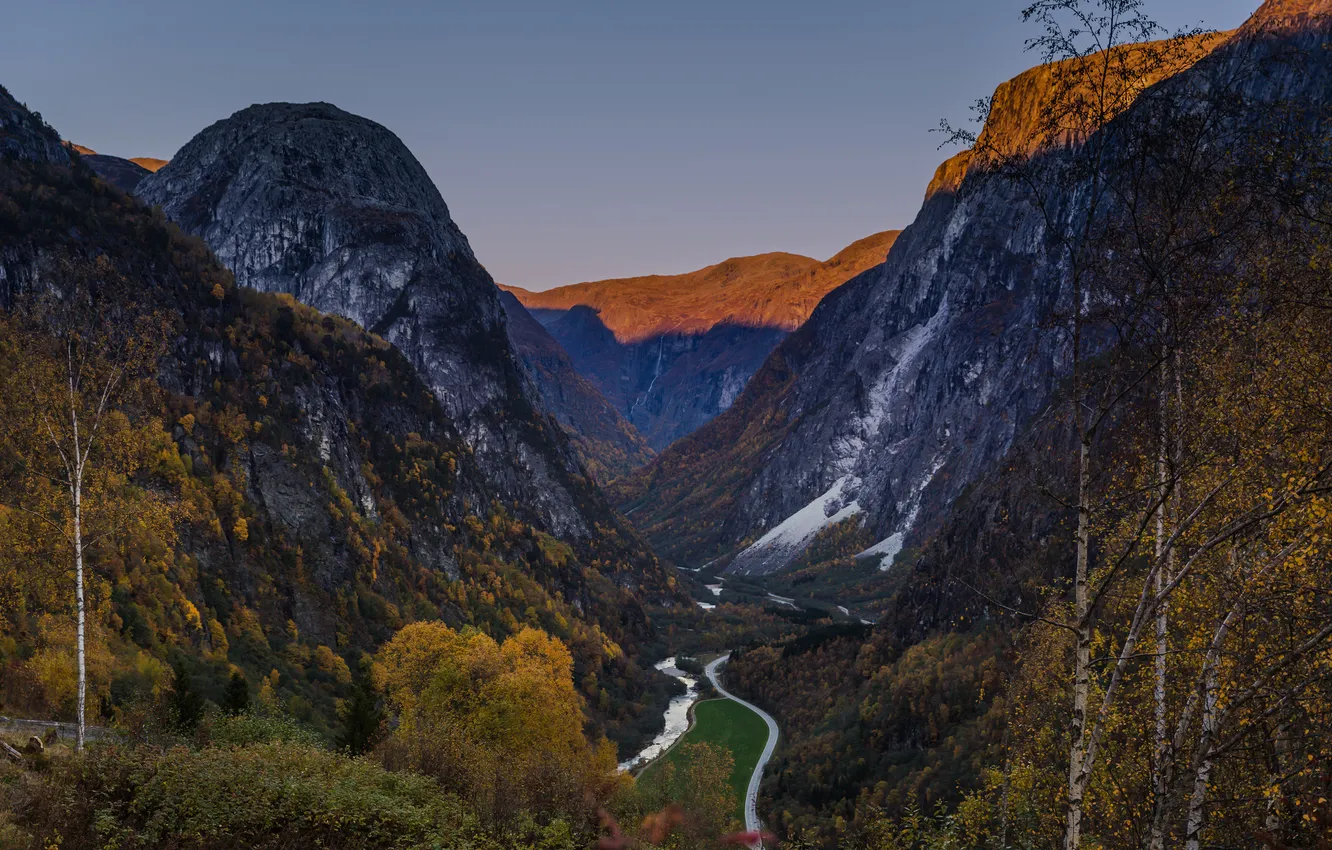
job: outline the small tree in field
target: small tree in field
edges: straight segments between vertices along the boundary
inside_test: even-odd
[[[167,321],[139,303],[139,294],[106,259],[61,261],[33,292],[20,298],[4,323],[0,397],[10,425],[0,439],[0,461],[4,486],[0,499],[7,511],[25,518],[32,534],[46,533],[67,556],[66,566],[72,574],[76,615],[77,747],[81,750],[85,740],[87,689],[86,650],[88,555],[99,542],[133,524],[169,541],[172,535],[172,513],[164,499],[135,483],[163,432],[160,421],[144,413],[157,390],[153,379],[165,346]],[[52,576],[51,564],[33,564],[33,581]],[[34,553],[50,547],[33,546]]]

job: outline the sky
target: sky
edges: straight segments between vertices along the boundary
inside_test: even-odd
[[[66,0],[7,4],[0,82],[71,141],[114,155],[169,157],[199,130],[255,102],[324,100],[384,124],[403,140],[431,175],[478,256],[497,281],[535,289],[612,277],[681,273],[737,256],[780,250],[826,259],[859,237],[911,223],[935,167],[952,152],[939,150],[938,121],[964,122],[971,104],[1040,59],[1023,48],[1034,31],[1020,19],[1025,0],[438,0],[225,0]],[[1148,12],[1169,29],[1203,24],[1223,30],[1238,26],[1260,0],[1148,0]]]

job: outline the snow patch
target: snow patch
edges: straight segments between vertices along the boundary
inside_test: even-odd
[[[798,608],[793,599],[778,596],[769,592],[767,595],[768,599],[778,603],[793,608]]]
[[[880,557],[879,569],[884,572],[891,567],[904,545],[905,534],[901,532],[896,532],[887,538],[860,553],[856,558],[867,558]]]
[[[866,413],[854,420],[850,434],[839,439],[836,445],[838,456],[835,467],[849,474],[854,469],[869,441],[874,438],[888,421],[894,408],[899,405],[901,394],[907,391],[911,373],[916,367],[924,350],[941,332],[949,317],[948,299],[946,294],[934,314],[925,323],[916,325],[897,335],[889,345],[889,354],[895,359],[895,364],[870,391]]]
[[[906,534],[911,530],[918,515],[923,492],[946,462],[946,452],[941,450],[934,458],[922,479],[911,488],[906,499],[898,503],[898,510],[906,513],[901,529],[857,555],[856,558],[879,558],[879,571],[887,571],[893,564],[903,548]]]
[[[760,539],[740,553],[732,567],[743,570],[747,564],[761,565],[770,559],[787,559],[802,550],[822,529],[863,513],[858,501],[845,502],[845,491],[859,487],[859,479],[848,475],[840,478],[824,493],[763,535]]]
[[[695,603],[701,608],[706,611],[714,610],[717,606],[715,604],[698,601]]]
[[[712,585],[705,585],[706,589],[707,589],[713,593],[714,597],[720,597],[724,587],[720,584],[714,584]]]

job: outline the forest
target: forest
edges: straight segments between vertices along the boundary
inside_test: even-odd
[[[41,119],[0,93],[0,708],[0,846],[22,848],[702,848],[758,842],[741,828],[743,778],[728,747],[689,739],[635,780],[616,765],[652,737],[677,686],[651,670],[657,659],[730,653],[725,685],[778,718],[782,734],[758,800],[770,846],[883,850],[1332,847],[1332,151],[1325,93],[1332,76],[1332,5],[1276,0],[1236,33],[1162,30],[1140,0],[1035,0],[1026,9],[1043,87],[1019,127],[989,123],[995,101],[978,103],[979,130],[942,122],[942,138],[965,147],[935,187],[967,215],[1000,215],[995,200],[1021,208],[1015,239],[1039,250],[996,298],[1035,290],[1042,309],[1027,332],[1056,354],[1048,404],[1013,429],[1006,451],[884,568],[861,556],[878,540],[861,514],[823,529],[785,571],[769,578],[725,574],[726,559],[755,538],[738,500],[806,416],[792,394],[815,341],[799,329],[776,350],[729,411],[600,492],[601,469],[574,482],[591,530],[562,538],[486,484],[474,450],[401,353],[379,336],[282,295],[243,289],[202,242],[94,175]],[[506,410],[525,429],[563,433],[553,416],[527,408]],[[34,735],[11,718],[65,721]],[[946,267],[951,244],[929,257]],[[994,304],[953,305],[983,315]]]

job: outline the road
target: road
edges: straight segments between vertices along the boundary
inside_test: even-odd
[[[763,828],[757,812],[757,804],[759,789],[764,771],[775,749],[779,735],[779,730],[774,718],[756,706],[728,692],[722,685],[719,679],[718,670],[730,658],[729,653],[708,664],[705,669],[706,674],[713,685],[722,696],[737,702],[753,711],[763,718],[768,728],[768,740],[749,780],[744,807],[746,831],[756,832]],[[762,842],[754,846],[762,848]]]

